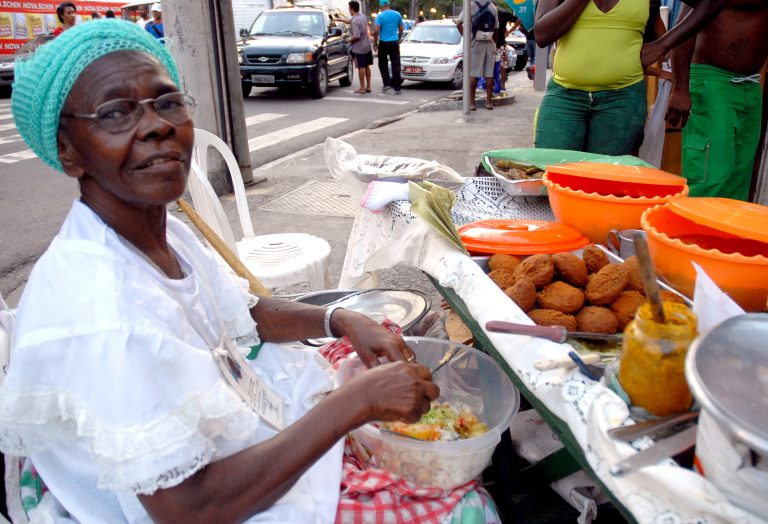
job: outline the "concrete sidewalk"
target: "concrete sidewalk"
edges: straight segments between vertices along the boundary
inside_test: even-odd
[[[464,176],[473,176],[484,151],[495,149],[533,146],[533,117],[542,97],[542,93],[535,93],[526,77],[526,86],[510,91],[510,101],[489,111],[480,107],[466,117],[461,113],[460,104],[453,104],[449,110],[444,102],[431,104],[374,128],[357,131],[341,138],[362,154],[405,156],[437,161],[452,168]],[[347,195],[344,184],[333,180],[326,166],[322,143],[266,165],[254,171],[254,176],[265,180],[247,189],[250,209],[256,234],[291,232],[310,233],[325,239],[332,245],[332,259],[330,273],[330,287],[337,287],[357,204]],[[385,271],[383,285],[395,287],[413,287],[432,293],[431,287],[420,272],[407,268]],[[240,229],[233,196],[226,196],[221,199],[233,227]],[[305,284],[276,290],[276,294],[290,294],[310,290]]]

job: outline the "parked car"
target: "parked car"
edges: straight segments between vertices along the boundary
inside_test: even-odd
[[[450,82],[453,89],[460,89],[463,81],[463,50],[462,37],[453,21],[447,20],[427,21],[420,23],[413,28],[400,45],[402,78],[407,80]]]
[[[41,35],[24,43],[13,55],[4,55],[0,56],[0,87],[6,88],[11,86],[14,80],[15,61],[20,58],[24,58],[41,45],[53,39],[55,37],[47,35]]]
[[[508,55],[510,67],[517,71],[521,71],[525,68],[529,58],[526,49],[526,38],[523,33],[516,29],[506,39],[508,50]]]
[[[350,86],[353,78],[353,64],[350,51],[348,24],[340,21],[346,17],[342,11],[323,6],[303,7],[285,7],[264,11],[256,18],[247,34],[243,34],[243,40],[238,42],[241,79],[243,95],[247,97],[254,86],[301,86],[309,88],[314,97],[319,98],[325,96],[330,81],[338,80],[341,86]]]

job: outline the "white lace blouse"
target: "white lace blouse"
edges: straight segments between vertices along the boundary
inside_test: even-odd
[[[276,434],[226,384],[205,344],[192,326],[179,301],[206,325],[201,328],[215,332],[217,308],[231,338],[258,337],[247,307],[257,300],[246,292],[243,284],[224,272],[187,227],[169,214],[167,239],[179,256],[186,278],[172,281],[128,248],[86,205],[76,201],[58,235],[33,269],[18,309],[15,341],[9,373],[0,390],[0,447],[5,453],[30,457],[58,503],[67,513],[58,517],[79,522],[149,522],[147,515],[136,496],[176,485],[209,463],[232,454]],[[304,414],[331,385],[324,360],[313,351],[265,343],[252,367],[285,401],[287,424]],[[342,443],[338,444],[306,473],[285,497],[268,511],[253,517],[249,522],[333,522],[340,486]]]

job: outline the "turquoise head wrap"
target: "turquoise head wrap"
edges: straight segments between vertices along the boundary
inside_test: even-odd
[[[16,63],[11,106],[16,126],[21,136],[33,151],[48,165],[59,171],[63,171],[58,155],[57,136],[62,108],[76,80],[89,65],[101,57],[113,52],[127,50],[145,52],[156,57],[167,70],[176,85],[180,85],[177,69],[171,55],[160,42],[136,24],[116,19],[100,19],[78,25],[64,32],[52,41],[39,47],[29,58]]]

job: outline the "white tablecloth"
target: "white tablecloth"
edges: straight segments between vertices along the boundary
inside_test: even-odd
[[[617,461],[636,452],[634,446],[609,439],[605,431],[625,422],[629,413],[626,405],[601,383],[595,383],[575,371],[556,370],[544,372],[536,371],[533,365],[536,360],[566,356],[569,346],[529,337],[489,333],[488,337],[515,373],[549,410],[566,422],[579,443],[592,468],[601,480],[640,523],[666,524],[689,523],[764,523],[767,522],[730,504],[716,487],[695,472],[679,467],[671,459],[662,464],[644,468],[624,478],[613,477],[607,470]],[[410,202],[394,202],[377,215],[363,208],[354,222],[339,288],[376,286],[375,271],[403,264],[422,269],[445,287],[452,288],[466,304],[472,317],[483,327],[488,320],[503,320],[530,323],[528,317],[491,281],[474,261],[457,250],[409,211]],[[511,198],[503,192],[493,178],[472,179],[460,190],[452,215],[458,225],[486,218],[504,218],[553,219],[545,197]],[[651,444],[648,438],[632,443],[638,450]]]

